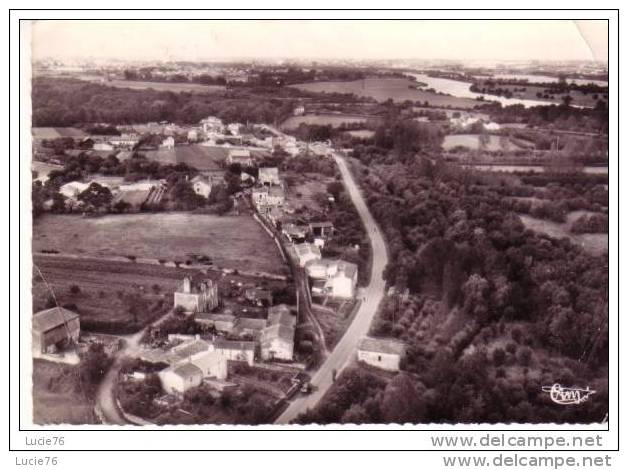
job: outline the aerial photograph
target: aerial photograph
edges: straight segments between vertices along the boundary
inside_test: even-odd
[[[30,142],[20,150],[30,158],[32,181],[32,308],[21,312],[32,348],[32,422],[36,425],[323,425],[555,423],[560,424],[606,423],[609,411],[609,102],[608,28],[607,20],[33,20],[30,24],[30,95]]]

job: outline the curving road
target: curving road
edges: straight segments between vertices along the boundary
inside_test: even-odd
[[[140,341],[144,333],[149,326],[156,326],[167,318],[173,312],[170,310],[161,317],[135,334],[129,335],[119,335],[120,338],[125,340],[124,346],[115,354],[113,363],[102,380],[97,390],[95,401],[95,411],[101,420],[102,424],[115,425],[124,425],[131,424],[124,417],[117,405],[114,395],[114,389],[122,363],[122,359],[126,357],[135,357],[139,355],[141,351]]]
[[[304,411],[315,406],[328,390],[332,384],[332,374],[335,369],[338,375],[354,356],[359,340],[366,335],[379,305],[384,296],[385,290],[385,282],[383,278],[383,271],[388,262],[388,257],[386,245],[381,233],[364,200],[342,156],[334,153],[334,158],[340,170],[345,187],[349,194],[366,229],[370,239],[373,257],[372,269],[369,284],[365,287],[366,298],[362,303],[351,324],[337,345],[311,379],[314,390],[309,396],[297,396],[288,407],[276,420],[276,424],[288,424]]]

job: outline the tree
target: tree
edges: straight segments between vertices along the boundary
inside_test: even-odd
[[[400,373],[388,384],[384,392],[381,404],[381,410],[384,421],[388,423],[416,423],[423,420],[426,412],[424,404],[419,393],[419,390],[408,374]]]
[[[94,182],[92,182],[86,189],[77,196],[77,199],[85,204],[87,208],[97,211],[108,208],[111,203],[113,197],[111,191],[106,187]]]
[[[100,343],[91,343],[87,351],[81,359],[79,373],[80,379],[87,393],[92,394],[106,373],[113,360],[105,353],[104,345]]]

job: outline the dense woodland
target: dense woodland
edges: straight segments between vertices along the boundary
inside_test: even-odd
[[[438,137],[408,140],[413,145],[404,145],[399,136],[420,131],[415,124],[388,125],[388,133],[400,128],[389,144],[380,134],[376,145],[356,148],[354,167],[370,208],[386,234],[391,259],[384,276],[397,293],[386,298],[371,331],[373,335],[399,338],[409,346],[401,373],[390,380],[381,378],[381,373],[360,367],[344,372],[320,406],[302,416],[299,422],[600,422],[607,410],[608,320],[608,257],[591,255],[566,239],[559,240],[525,229],[508,197],[534,195],[541,187],[546,208],[555,208],[557,219],[573,208],[603,210],[608,203],[608,192],[600,187],[602,176],[573,173],[523,177],[523,186],[512,177],[469,172],[447,164],[438,156]],[[540,387],[555,383],[568,386],[589,385],[597,391],[595,399],[579,407],[556,407]],[[590,216],[573,223],[575,232],[608,230],[608,216]]]
[[[219,117],[226,122],[274,123],[282,121],[291,114],[295,104],[295,99],[303,94],[299,90],[283,87],[281,91],[273,90],[267,94],[263,88],[247,90],[233,90],[204,94],[178,93],[148,89],[141,90],[112,87],[75,79],[43,77],[35,77],[33,81],[32,99],[33,103],[33,127],[59,127],[93,123],[128,124],[166,121],[185,124],[196,123],[210,115]]]

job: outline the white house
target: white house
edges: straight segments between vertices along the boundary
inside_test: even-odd
[[[309,243],[302,243],[294,245],[295,252],[301,267],[305,267],[307,263],[312,261],[321,259],[321,253],[319,247],[313,244]]]
[[[188,390],[201,384],[203,377],[201,369],[192,363],[185,363],[185,362],[166,368],[158,373],[162,387],[165,392],[172,394],[179,393],[183,394]]]
[[[315,282],[316,290],[312,293],[319,294],[324,293],[333,297],[346,298],[354,298],[357,284],[358,267],[354,264],[341,260],[320,259],[316,260],[308,261],[305,266],[308,276],[316,281],[325,281],[325,283]]]
[[[259,169],[258,180],[261,185],[267,184],[271,186],[274,185],[280,185],[281,183],[279,176],[278,168],[274,167],[268,167]]]
[[[268,360],[278,359],[285,360],[292,360],[293,358],[296,318],[285,304],[280,304],[269,308],[267,327],[262,330],[260,337],[260,349],[262,360]]]
[[[119,136],[114,136],[109,139],[109,143],[116,147],[133,147],[139,143],[140,137],[134,133],[129,134],[122,134]]]
[[[192,129],[188,131],[187,136],[188,141],[192,142],[196,142],[198,139],[198,132],[196,129]]]
[[[405,352],[405,345],[398,341],[390,339],[380,339],[365,337],[359,342],[357,353],[358,360],[365,363],[385,370],[394,371],[399,371],[400,361]]]
[[[228,125],[227,128],[232,135],[236,136],[240,135],[240,130],[241,124],[237,123],[232,123]]]
[[[170,136],[165,139],[162,142],[160,146],[161,148],[172,149],[175,147],[175,141],[173,137],[171,136]]]
[[[181,307],[187,312],[193,313],[200,312],[209,312],[218,306],[219,301],[217,284],[210,279],[203,280],[199,282],[195,282],[190,276],[185,276],[181,286],[174,294],[174,307]]]
[[[293,114],[296,116],[300,116],[304,114],[305,113],[305,109],[304,106],[300,105],[296,107],[295,107],[293,111]]]
[[[210,116],[206,118],[201,121],[201,125],[204,133],[215,132],[222,133],[224,126],[222,122],[219,118]]]
[[[93,150],[98,151],[112,151],[114,150],[114,146],[109,143],[105,142],[95,142],[93,146]]]
[[[228,371],[227,366],[227,359],[219,353],[214,351],[206,351],[195,356],[180,361],[163,370],[158,373],[163,389],[168,393],[184,393],[191,388],[199,386],[205,377],[212,377],[217,379],[224,380],[227,376]]]
[[[208,198],[211,193],[212,186],[210,181],[206,178],[197,174],[191,181],[194,192],[199,195],[205,197],[203,198]]]
[[[254,363],[256,343],[252,341],[236,341],[220,339],[215,339],[210,345],[210,349],[223,356],[226,360],[241,361],[246,361],[251,367]]]
[[[230,150],[227,159],[227,163],[230,164],[238,163],[242,166],[253,166],[253,160],[251,156],[250,151],[245,149],[234,149]]]

